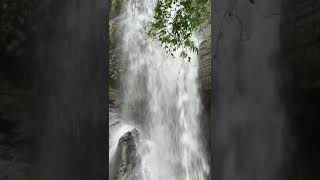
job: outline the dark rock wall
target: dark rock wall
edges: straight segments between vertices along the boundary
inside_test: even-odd
[[[0,12],[0,62],[0,164],[0,179],[9,178],[13,179],[18,178],[27,174],[31,166],[30,161],[30,147],[33,142],[31,136],[32,132],[28,130],[34,119],[31,114],[34,104],[32,94],[37,92],[33,92],[37,67],[36,68],[35,40],[46,16],[46,10],[45,3],[41,3],[37,0],[4,0],[0,2],[1,9]]]
[[[53,179],[106,179],[107,163],[107,137],[106,133],[107,107],[107,76],[106,72],[107,38],[107,13],[108,1],[100,0],[73,0],[67,1],[59,0],[49,1],[41,2],[48,5],[49,20],[44,23],[34,43],[36,48],[34,53],[36,58],[34,77],[35,81],[32,94],[32,110],[29,115],[33,118],[29,123],[29,132],[33,138],[31,154],[33,167],[30,173],[32,179],[46,180]]]
[[[251,49],[251,54],[262,53],[261,49],[266,49],[275,48],[272,60],[270,62],[274,69],[274,74],[276,78],[276,85],[279,89],[280,93],[278,97],[280,101],[284,104],[287,117],[284,122],[285,124],[282,163],[283,161],[282,177],[290,179],[319,179],[317,172],[317,168],[320,161],[320,135],[319,131],[320,127],[319,117],[320,107],[320,62],[320,0],[296,0],[268,1],[242,1],[229,1],[214,1],[212,5],[214,19],[212,26],[213,43],[212,44],[212,55],[213,59],[207,58],[207,52],[205,46],[200,46],[200,67],[199,71],[200,87],[205,108],[211,107],[212,110],[205,109],[205,113],[212,112],[212,117],[209,122],[205,121],[205,127],[211,127],[210,132],[215,127],[218,115],[222,110],[217,103],[222,101],[217,99],[219,95],[224,94],[221,91],[223,81],[232,81],[232,74],[237,73],[235,67],[237,63],[244,63],[243,56],[251,57],[244,55],[246,44],[251,42],[255,45]],[[223,172],[218,170],[221,165],[219,162],[220,157],[216,157],[212,156],[212,163],[217,166],[211,170],[216,178],[223,179]],[[225,73],[220,70],[227,64],[230,58],[238,59],[233,64],[229,64],[229,68],[234,69],[231,71],[225,69]],[[279,39],[272,44],[267,43],[270,38]],[[265,27],[265,32],[261,33],[256,31],[260,27]],[[215,141],[210,140],[210,147],[216,146]],[[214,154],[217,153],[215,148],[208,149]],[[272,26],[278,28],[279,32],[272,30]],[[258,33],[260,38],[251,38]],[[226,91],[234,86],[230,86],[223,91]],[[221,76],[230,77],[225,80]],[[256,55],[257,61],[260,55]],[[255,19],[261,19],[256,22]]]
[[[290,174],[290,179],[320,179],[318,170],[320,159],[320,124],[319,120],[320,114],[320,61],[320,0],[283,0],[283,15],[281,28],[281,32],[283,53],[285,60],[283,63],[283,72],[288,79],[285,85],[284,95],[286,96],[290,124],[292,135],[290,145],[291,156],[288,162],[290,169],[288,174]]]
[[[211,120],[212,154],[212,179],[225,180],[273,180],[282,179],[281,169],[283,158],[283,139],[285,114],[279,96],[279,81],[281,77],[276,63],[280,61],[280,13],[281,1],[275,0],[219,0],[213,2],[212,49],[213,89],[214,93],[213,102],[213,115]]]
[[[211,73],[212,75],[211,62],[211,24],[210,20],[204,24],[200,29],[199,34],[199,38],[201,42],[199,48],[198,61],[199,59],[199,67],[198,71],[199,79],[199,84],[200,96],[202,104],[201,115],[201,123],[203,131],[203,136],[208,140],[206,144],[208,152],[210,152],[211,151],[210,146],[211,142],[209,136],[210,138],[210,129],[208,125],[209,125],[211,118],[211,110],[212,84],[212,80]]]
[[[109,1],[101,0],[29,0],[3,0],[0,4],[1,25],[0,68],[0,180],[11,179],[17,180],[34,179],[44,180],[55,179],[107,179],[107,137],[106,133],[107,107],[107,76],[106,72],[107,38],[107,10]]]

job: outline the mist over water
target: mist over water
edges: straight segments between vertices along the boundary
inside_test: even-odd
[[[201,105],[198,89],[198,62],[196,55],[192,55],[191,63],[181,59],[172,57],[166,54],[163,48],[156,42],[151,41],[146,35],[145,28],[146,24],[152,20],[154,7],[157,0],[146,0],[142,1],[134,0],[129,0],[124,11],[120,17],[120,28],[123,32],[122,45],[122,53],[127,65],[127,70],[123,77],[123,102],[121,116],[126,125],[137,128],[140,134],[139,151],[141,158],[142,179],[147,180],[203,180],[208,178],[209,172],[209,167],[201,136],[199,112]],[[111,139],[115,137],[111,135]]]

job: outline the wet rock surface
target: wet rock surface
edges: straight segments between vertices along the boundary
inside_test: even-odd
[[[124,134],[119,140],[117,150],[114,161],[113,174],[113,179],[116,180],[130,179],[134,180],[138,180],[140,175],[139,170],[140,162],[140,158],[138,152],[138,147],[137,147],[139,139],[139,134],[136,128]]]

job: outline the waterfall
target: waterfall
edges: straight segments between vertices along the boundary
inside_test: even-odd
[[[199,115],[201,106],[197,83],[198,73],[198,68],[197,55],[193,53],[191,62],[167,55],[159,43],[151,40],[146,36],[145,27],[148,22],[152,21],[156,0],[129,0],[124,11],[120,17],[119,28],[123,31],[122,46],[122,52],[127,68],[122,80],[123,88],[123,102],[121,116],[128,125],[128,127],[132,126],[138,129],[141,136],[139,146],[139,152],[141,156],[141,163],[142,179],[147,180],[203,180],[208,178],[209,172],[209,167],[201,136],[200,123]]]

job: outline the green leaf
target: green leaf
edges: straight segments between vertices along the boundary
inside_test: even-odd
[[[189,53],[195,52],[198,53],[198,49],[195,45],[195,42],[191,38],[193,33],[199,29],[200,25],[204,23],[208,18],[210,14],[210,2],[212,1],[206,0],[159,0],[155,8],[154,20],[148,24],[147,29],[147,35],[152,39],[160,41],[161,45],[173,56],[173,52],[175,52],[179,49],[185,49],[189,52],[183,51],[180,53],[180,57],[184,59],[188,57],[190,62],[190,58]]]

